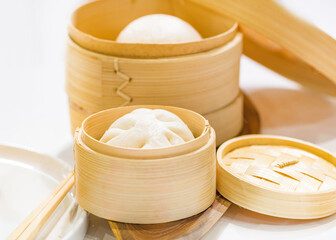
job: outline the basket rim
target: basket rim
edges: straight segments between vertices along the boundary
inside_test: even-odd
[[[90,39],[97,42],[108,43],[112,43],[117,46],[125,45],[137,47],[146,46],[150,47],[161,46],[183,46],[188,45],[191,43],[201,43],[205,41],[209,41],[217,39],[224,36],[238,32],[238,23],[236,22],[226,31],[218,35],[217,35],[210,37],[203,38],[202,40],[193,41],[189,42],[171,43],[163,43],[159,44],[153,43],[125,43],[117,42],[114,40],[108,40],[92,36],[91,34],[85,33],[75,27],[71,20],[71,22],[68,27],[69,35],[70,38],[74,38],[72,34],[79,34],[83,36],[85,38]],[[89,50],[95,51],[89,47],[82,46],[84,48],[91,49]],[[231,39],[223,43],[229,42],[232,38],[229,38]],[[75,37],[75,40],[76,38],[78,42],[78,37]],[[96,51],[100,54],[102,52]],[[76,42],[76,40],[72,41]],[[81,46],[81,44],[77,44],[79,45]],[[209,50],[212,49],[211,47]],[[108,55],[110,54],[105,54]]]
[[[271,188],[263,186],[259,186],[258,184],[248,181],[242,177],[235,173],[227,169],[223,163],[222,158],[222,153],[224,149],[229,147],[233,144],[245,140],[252,141],[256,139],[267,139],[279,141],[284,141],[288,143],[297,144],[310,148],[317,152],[312,152],[306,149],[303,150],[320,157],[326,161],[330,162],[330,161],[319,155],[323,154],[328,155],[328,159],[333,158],[336,162],[336,157],[330,152],[320,147],[306,141],[294,138],[276,135],[264,134],[249,134],[233,138],[225,142],[218,148],[217,153],[217,163],[223,171],[227,172],[231,176],[240,181],[244,182],[244,184],[250,185],[264,190],[269,192],[286,195],[297,196],[310,196],[328,194],[332,192],[336,192],[336,187],[330,188],[330,189],[317,192],[291,192],[283,190],[275,190]],[[244,144],[244,146],[255,145],[267,145],[265,144],[260,144],[251,142],[251,144]],[[238,146],[234,148],[229,152],[239,148],[243,146]],[[272,143],[268,145],[277,145]],[[283,143],[278,145],[284,145]],[[302,148],[296,147],[298,149]]]
[[[182,55],[173,56],[155,57],[151,58],[145,57],[137,57],[129,56],[131,57],[125,56],[111,55],[100,52],[95,51],[84,47],[78,44],[73,40],[69,34],[67,38],[68,44],[72,47],[77,51],[81,51],[90,56],[96,58],[105,58],[103,61],[106,59],[106,61],[111,61],[111,59],[117,59],[121,61],[131,61],[135,63],[157,63],[160,61],[172,62],[181,61],[185,61],[191,59],[198,58],[202,58],[209,57],[209,54],[213,55],[218,54],[218,51],[222,52],[229,51],[236,47],[238,45],[242,45],[243,37],[243,33],[237,32],[233,38],[229,40],[226,44],[215,47],[206,51],[198,52]],[[241,56],[237,55],[237,58]]]
[[[81,138],[82,142],[88,147],[96,152],[102,153],[102,154],[115,156],[120,157],[132,158],[139,159],[154,159],[160,157],[173,157],[179,154],[186,154],[194,151],[200,148],[206,144],[214,133],[212,133],[210,124],[202,115],[193,111],[186,109],[177,107],[157,105],[133,105],[131,106],[126,106],[107,109],[93,114],[89,116],[83,121],[81,125],[80,132],[77,137]],[[204,126],[203,130],[201,134],[195,138],[187,142],[181,144],[158,148],[149,149],[135,148],[121,147],[109,145],[101,142],[90,135],[86,130],[86,126],[89,121],[98,116],[103,115],[111,111],[116,111],[123,108],[123,109],[127,108],[135,110],[135,109],[142,108],[159,109],[168,110],[173,109],[186,112],[193,114],[199,118],[202,119]]]
[[[78,7],[72,12],[68,26],[68,33],[70,38],[76,43],[80,46],[88,50],[103,54],[110,55],[127,56],[122,52],[117,49],[125,47],[136,51],[136,53],[132,52],[132,55],[137,58],[146,57],[157,57],[156,54],[150,54],[146,51],[146,55],[137,49],[147,48],[145,49],[164,49],[165,52],[168,52],[169,56],[177,56],[180,54],[174,54],[172,55],[171,51],[177,47],[180,49],[190,48],[190,52],[181,54],[182,55],[190,54],[199,52],[196,47],[205,44],[208,45],[201,51],[206,51],[225,44],[233,39],[238,31],[239,23],[236,21],[221,15],[221,17],[229,21],[231,26],[227,28],[227,30],[219,34],[209,37],[202,38],[201,40],[195,41],[175,43],[165,43],[161,44],[145,43],[123,43],[94,36],[77,28],[75,22],[75,17],[78,12],[82,9],[87,7],[91,7],[98,2],[101,2],[96,0],[91,2],[82,4]]]
[[[210,137],[208,142],[199,148],[193,151],[191,151],[182,155],[162,156],[161,156],[157,158],[135,158],[127,156],[118,156],[110,155],[96,151],[87,146],[82,140],[81,135],[83,134],[81,129],[78,128],[75,133],[74,141],[74,145],[77,145],[85,151],[98,156],[103,156],[108,158],[109,159],[113,159],[113,161],[132,162],[132,161],[137,162],[144,162],[148,163],[152,162],[171,161],[171,160],[181,156],[185,157],[202,151],[209,146],[214,142],[216,141],[216,136],[215,132],[213,128],[210,128],[210,133],[211,131]]]

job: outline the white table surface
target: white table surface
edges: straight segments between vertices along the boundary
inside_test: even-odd
[[[0,0],[0,143],[9,145],[24,146],[40,152],[61,158],[72,164],[72,137],[70,133],[70,128],[67,101],[67,97],[64,90],[64,64],[66,28],[70,12],[81,1],[77,0],[60,0],[56,1],[46,0]],[[262,133],[278,134],[310,141],[336,153],[336,99],[319,94],[302,88],[298,85],[243,57],[241,64],[241,87],[250,97],[255,104],[261,116],[262,124]],[[213,239],[292,239],[334,239],[336,235],[336,215],[319,220],[309,221],[288,220],[270,217],[248,211],[232,205],[222,218],[204,238],[208,240]],[[336,39],[336,0],[281,0],[280,2],[318,26]],[[114,239],[105,221],[92,216],[90,226],[86,239]]]

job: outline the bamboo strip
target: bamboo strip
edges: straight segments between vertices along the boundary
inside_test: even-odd
[[[67,178],[64,179],[46,199],[18,226],[7,238],[7,240],[14,240],[19,239],[26,240],[35,239],[36,236],[45,223],[69,191],[70,191],[74,184],[74,172],[72,171]]]
[[[196,139],[180,146],[163,148],[158,151],[154,149],[147,151],[109,146],[105,149],[111,152],[100,153],[101,147],[94,139],[98,139],[111,122],[111,117],[115,118],[137,107],[131,106],[111,109],[92,115],[84,121],[81,129],[75,133],[76,185],[76,194],[80,205],[88,211],[100,217],[116,221],[135,223],[159,223],[172,221],[192,216],[208,208],[214,200],[216,191],[215,186],[215,133],[209,126],[206,120],[198,114],[188,110],[173,107],[153,106],[145,106],[151,108],[161,108],[177,114],[190,128]],[[92,150],[87,144],[89,138],[94,142]]]
[[[211,1],[197,0],[188,0],[188,2],[197,4],[216,13],[220,13],[237,21],[244,26],[242,29],[247,38],[248,45],[244,48],[248,56],[270,67],[280,73],[308,86],[336,96],[336,41],[318,28],[299,18],[292,14],[284,8],[274,1],[264,0],[256,0],[252,1],[242,0],[215,0]],[[298,61],[294,60],[294,66],[287,62],[284,66],[290,66],[289,70],[281,65],[288,60],[292,62],[292,59],[286,55],[286,51],[298,58]],[[275,51],[270,46],[273,43],[280,48]],[[309,76],[313,71],[318,73],[316,77]],[[270,42],[263,41],[264,38],[269,39]],[[251,34],[254,31],[257,35]],[[265,44],[260,45],[261,41]],[[257,45],[258,48],[254,49]],[[260,53],[257,49],[261,50]]]
[[[245,208],[261,213],[278,217],[301,219],[312,219],[328,216],[336,212],[336,181],[331,179],[336,179],[336,157],[330,153],[309,143],[294,139],[284,137],[264,135],[248,135],[230,140],[223,144],[219,149],[217,153],[217,190],[226,198],[236,204]],[[306,157],[302,157],[302,151],[304,151]]]

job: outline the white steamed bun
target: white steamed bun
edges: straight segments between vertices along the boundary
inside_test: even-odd
[[[166,43],[177,43],[186,42],[197,41],[202,39],[201,35],[188,23],[181,19],[177,17],[169,15],[163,14],[154,14],[141,17],[135,20],[130,23],[122,30],[117,38],[116,42],[133,43],[155,43],[159,44]]]
[[[157,148],[180,144],[194,139],[194,136],[186,124],[176,115],[166,110],[159,109],[151,110],[153,109],[140,108],[142,109],[137,109],[123,116],[115,121],[104,134],[100,140],[101,141],[110,145],[122,147],[135,148]]]

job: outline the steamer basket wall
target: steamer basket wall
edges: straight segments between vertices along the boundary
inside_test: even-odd
[[[148,108],[158,108],[167,110],[179,116],[190,128],[196,138],[183,144],[159,149],[145,149],[123,148],[111,146],[98,141],[110,124],[121,116],[141,106],[131,106],[106,110],[90,116],[84,121],[80,130],[76,131],[75,137],[76,187],[76,193],[79,204],[88,211],[100,217],[115,221],[146,224],[167,222],[189,217],[197,214],[208,208],[214,201],[216,193],[216,158],[215,133],[206,120],[200,115],[189,110],[172,107],[150,106],[144,106]]]

